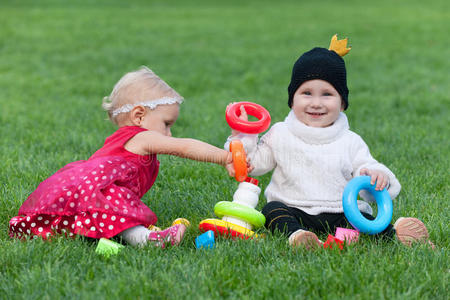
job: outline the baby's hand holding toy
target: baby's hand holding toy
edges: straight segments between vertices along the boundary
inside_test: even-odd
[[[233,159],[233,155],[232,152],[228,152],[227,159],[225,165],[226,170],[227,170],[230,177],[235,177],[236,173],[235,166]],[[254,167],[250,162],[250,158],[247,157],[246,160],[246,166],[247,174],[251,172],[254,168]]]
[[[242,105],[240,105],[239,110],[240,110],[240,114],[238,118],[243,121],[246,122],[248,122],[248,116],[244,106]],[[234,136],[238,135],[240,132],[240,131],[233,129],[231,129],[231,135]],[[229,106],[234,104],[234,102],[227,106],[227,110]]]
[[[235,102],[237,103],[232,103],[227,106],[225,115],[227,122],[234,132],[241,132],[249,134],[258,134],[266,130],[270,125],[271,120],[269,112],[265,108],[258,104],[251,102]],[[256,122],[252,122],[248,121],[248,115],[254,116],[258,119]]]
[[[262,106],[252,102],[234,102],[227,106],[225,114],[226,120],[232,130],[232,135],[235,136],[241,132],[249,134],[258,134],[264,131],[269,127],[271,119],[268,111]],[[247,178],[247,174],[253,170],[253,166],[250,164],[250,160],[246,158],[245,150],[241,141],[239,140],[233,140],[230,144],[230,150],[233,156],[233,161],[236,181],[242,182]],[[255,122],[248,121],[248,115],[255,116],[258,120]]]
[[[353,227],[361,232],[369,234],[376,234],[382,232],[389,225],[392,218],[393,210],[393,206],[391,197],[386,189],[380,191],[375,189],[375,185],[371,183],[373,179],[369,176],[358,176],[349,181],[345,188],[342,196],[344,213],[348,221]],[[369,220],[362,215],[358,207],[357,199],[358,195],[361,190],[365,190],[371,194],[375,198],[377,205],[377,217],[373,220]],[[370,171],[366,169],[363,169],[360,173]]]
[[[362,168],[364,169],[361,169],[360,174],[361,176],[366,175],[371,177],[371,182],[372,186],[376,181],[376,185],[375,190],[379,191],[383,190],[387,186],[389,182],[389,178],[387,174],[379,170],[370,170],[366,168]]]

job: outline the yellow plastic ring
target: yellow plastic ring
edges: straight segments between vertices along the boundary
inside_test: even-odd
[[[221,228],[225,228],[236,232],[249,237],[256,237],[257,239],[258,235],[255,232],[246,228],[232,223],[217,219],[205,219],[199,223],[199,227],[200,229],[204,228],[209,229],[216,227]],[[211,225],[212,226],[207,226],[207,225]],[[221,232],[223,231],[218,231]]]

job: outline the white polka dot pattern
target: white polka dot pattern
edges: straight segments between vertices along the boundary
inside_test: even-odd
[[[65,166],[43,182],[39,186],[29,197],[20,208],[18,216],[11,219],[9,224],[10,236],[23,238],[27,235],[49,238],[55,234],[64,234],[68,236],[73,236],[77,234],[95,238],[105,237],[109,238],[128,228],[141,224],[147,226],[156,222],[156,216],[140,199],[152,185],[157,176],[159,164],[155,155],[147,156],[132,155],[129,151],[124,151],[123,144],[143,129],[136,127],[131,126],[120,129],[106,140],[105,145],[88,160],[74,162]]]

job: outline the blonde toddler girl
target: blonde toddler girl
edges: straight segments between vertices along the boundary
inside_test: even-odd
[[[143,245],[149,242],[163,247],[168,244],[177,245],[182,240],[186,227],[182,223],[161,231],[150,231],[148,227],[156,223],[157,218],[154,212],[141,201],[144,194],[151,188],[157,177],[159,168],[158,154],[168,154],[199,161],[216,163],[225,166],[230,176],[234,175],[231,153],[195,139],[172,137],[171,130],[179,115],[179,107],[183,100],[180,95],[148,68],[143,68],[126,74],[118,81],[109,97],[105,97],[103,106],[107,111],[111,121],[118,126],[118,130],[106,139],[104,145],[87,160],[78,161],[68,164],[40,184],[19,209],[19,216],[10,219],[10,236],[21,238],[28,236],[39,236],[45,239],[57,233],[64,233],[69,236],[80,235],[96,239],[103,238],[120,237],[131,245]]]

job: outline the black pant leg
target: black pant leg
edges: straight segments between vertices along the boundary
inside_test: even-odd
[[[291,208],[284,204],[276,201],[273,201],[268,203],[263,207],[262,212],[266,218],[265,227],[274,233],[277,231],[288,234],[288,236],[294,232],[300,229],[308,230],[301,226],[297,216],[296,217],[295,209]]]
[[[316,215],[310,215],[299,209],[290,207],[280,202],[274,201],[266,204],[262,211],[266,218],[265,227],[273,232],[278,231],[285,233],[289,235],[300,229],[307,230],[312,230],[318,232],[329,233],[334,234],[337,227],[352,227],[343,213],[324,213]],[[380,238],[385,237],[394,238],[395,234],[395,230],[390,223],[385,230],[373,236]],[[376,219],[372,215],[362,212],[363,216],[370,220]]]

